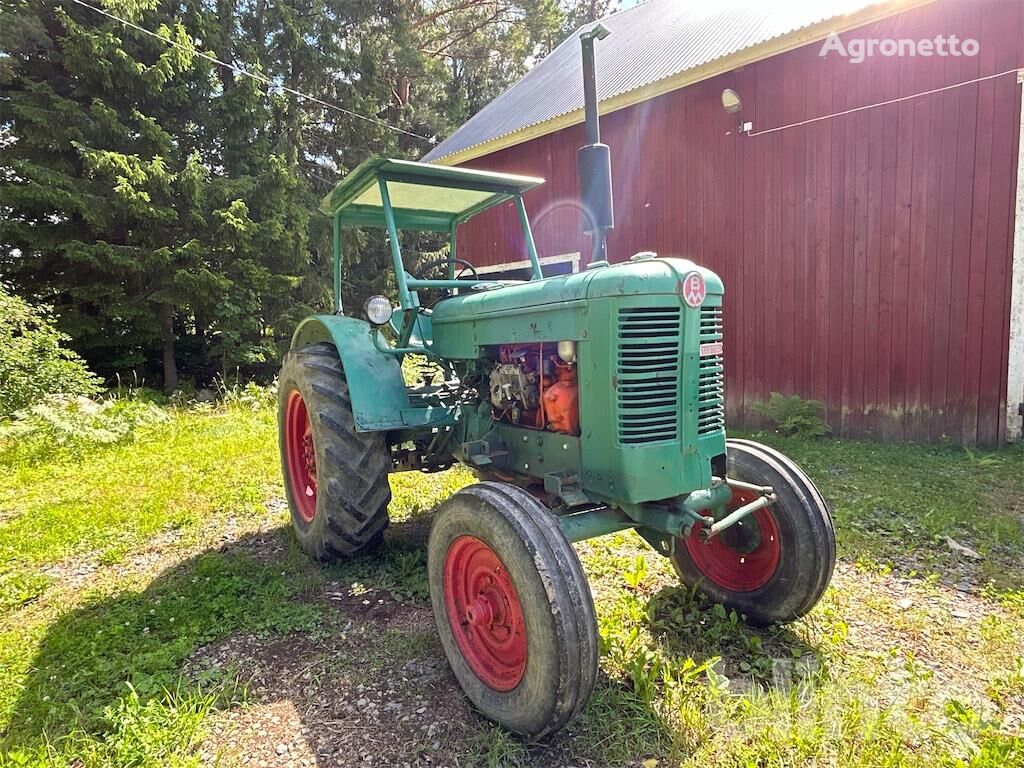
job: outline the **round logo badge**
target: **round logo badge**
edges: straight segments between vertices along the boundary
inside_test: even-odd
[[[699,273],[694,271],[687,274],[683,279],[682,290],[684,301],[691,307],[697,308],[701,306],[706,296],[706,285],[703,276]]]

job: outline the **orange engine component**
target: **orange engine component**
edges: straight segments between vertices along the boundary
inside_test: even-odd
[[[557,372],[554,383],[545,386],[543,393],[543,410],[547,420],[549,429],[554,432],[572,435],[579,435],[578,387],[575,367],[570,365],[557,365]]]

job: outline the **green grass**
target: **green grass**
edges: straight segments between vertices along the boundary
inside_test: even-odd
[[[16,739],[61,735],[61,730],[73,724],[88,729],[102,725],[103,711],[121,699],[127,685],[146,701],[175,686],[180,666],[196,648],[234,632],[275,633],[315,629],[320,616],[314,607],[293,598],[302,591],[302,561],[261,564],[243,551],[204,553],[183,562],[139,591],[130,588],[111,594],[86,594],[80,606],[48,623],[37,624],[30,636],[36,642],[28,655],[23,653],[27,627],[15,626],[0,635],[6,669],[30,673],[2,691],[6,696],[9,735]]]
[[[80,766],[137,766],[141,768],[197,768],[201,764],[196,749],[205,733],[204,726],[207,717],[215,706],[226,703],[222,696],[194,691],[183,694],[166,693],[146,700],[129,687],[124,696],[103,711],[106,730],[103,740],[84,730],[77,730],[67,735],[59,746],[44,744],[15,749],[0,757],[0,763],[15,766],[58,766],[69,768]]]
[[[819,440],[810,441],[753,435],[754,439],[766,440],[798,462],[832,501],[838,538],[843,558],[877,566],[901,566],[929,573],[941,568],[945,576],[957,558],[945,542],[946,536],[972,547],[985,557],[979,567],[985,581],[993,580],[1000,591],[1010,592],[1024,588],[1024,570],[1020,566],[1020,553],[1024,548],[1024,443],[997,451],[976,451],[952,445],[879,444],[865,441]]]
[[[1024,744],[1018,734],[1024,714],[1024,451],[969,452],[952,446],[887,446],[867,442],[763,438],[802,463],[834,506],[842,566],[819,608],[791,626],[752,630],[737,616],[678,586],[669,564],[629,531],[578,546],[597,601],[602,667],[595,695],[581,717],[549,745],[529,746],[457,707],[448,749],[468,765],[684,765],[973,766],[1024,766]],[[9,469],[0,482],[0,765],[198,766],[200,746],[220,714],[250,708],[244,671],[227,664],[191,664],[198,652],[241,637],[269,647],[312,647],[309,705],[346,677],[370,680],[411,659],[435,658],[441,651],[429,628],[425,554],[430,508],[473,478],[463,468],[432,476],[412,472],[393,476],[392,528],[382,552],[325,569],[310,563],[294,546],[280,502],[274,415],[267,409],[225,407],[177,411],[135,443]],[[337,591],[396,601],[399,621],[377,631],[346,603],[339,608],[323,596]],[[981,563],[964,560],[945,545],[947,535],[981,553]],[[369,632],[340,656],[333,642],[361,626]],[[964,605],[972,610],[968,621],[951,614]]]
[[[249,516],[263,512],[268,498],[276,487],[275,422],[272,411],[234,408],[220,411],[176,411],[168,422],[150,433],[144,444],[133,443],[97,450],[83,461],[48,462],[16,467],[0,475],[0,560],[4,563],[4,580],[0,592],[10,603],[31,598],[33,579],[25,573],[73,556],[88,555],[103,562],[115,562],[159,532],[175,532],[175,536],[185,535],[215,515]],[[5,586],[13,579],[15,588]]]

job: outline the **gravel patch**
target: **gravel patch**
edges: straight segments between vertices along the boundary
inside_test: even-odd
[[[455,766],[466,763],[459,747],[477,731],[479,720],[464,698],[436,641],[424,642],[425,633],[434,628],[428,609],[400,606],[383,596],[351,596],[345,607],[353,610],[340,609],[330,628],[315,637],[297,634],[269,639],[240,635],[202,650],[189,663],[194,671],[209,669],[231,670],[245,683],[249,698],[243,706],[213,716],[210,735],[201,749],[205,764],[252,766]],[[416,655],[407,658],[404,650],[411,649]]]

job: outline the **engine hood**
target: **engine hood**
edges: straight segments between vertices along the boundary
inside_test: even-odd
[[[695,271],[704,278],[707,293],[721,295],[724,291],[723,283],[715,273],[686,259],[660,257],[608,266],[578,273],[466,293],[444,299],[435,306],[432,317],[434,326],[500,313],[569,303],[585,299],[624,296],[678,294],[682,302],[685,277]]]

